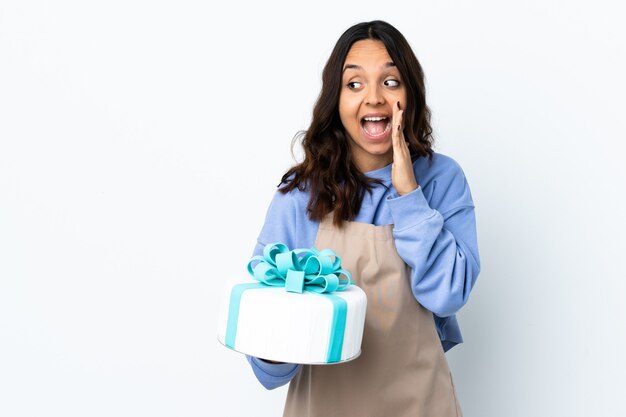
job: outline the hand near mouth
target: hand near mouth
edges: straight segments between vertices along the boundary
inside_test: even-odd
[[[401,196],[417,189],[418,185],[415,176],[408,146],[403,134],[404,116],[404,110],[401,111],[399,101],[393,108],[392,133],[393,159],[392,168],[392,183],[398,194]]]

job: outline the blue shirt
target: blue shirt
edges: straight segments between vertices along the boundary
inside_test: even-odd
[[[368,177],[382,179],[385,185],[374,185],[371,195],[366,192],[359,213],[352,221],[376,225],[393,224],[393,235],[398,255],[411,267],[411,284],[413,295],[422,306],[433,312],[436,326],[444,352],[463,341],[455,313],[466,303],[480,270],[480,263],[477,242],[474,206],[468,183],[460,166],[452,158],[435,152],[431,163],[427,157],[421,157],[414,161],[413,168],[419,187],[415,190],[402,196],[397,195],[391,179],[391,163],[383,168],[365,173]],[[265,222],[259,235],[253,255],[260,255],[266,244],[276,242],[285,243],[290,249],[314,247],[319,222],[308,219],[306,208],[309,198],[309,190],[301,191],[297,188],[286,194],[276,192],[267,211]],[[290,364],[272,364],[255,357],[247,356],[256,377],[269,390],[288,383],[297,373],[302,365]]]

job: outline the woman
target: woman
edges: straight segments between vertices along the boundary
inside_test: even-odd
[[[322,90],[314,109],[312,122],[303,139],[304,160],[286,172],[270,205],[253,255],[260,254],[267,243],[282,242],[291,248],[331,248],[341,255],[343,266],[351,272],[354,280],[367,294],[368,302],[361,356],[351,362],[324,366],[271,363],[260,358],[248,357],[257,378],[268,390],[291,382],[283,416],[457,416],[461,414],[444,352],[463,340],[454,314],[466,303],[480,269],[473,201],[463,171],[453,159],[433,151],[429,110],[426,104],[423,71],[407,41],[397,29],[382,20],[356,24],[347,30],[338,40],[324,69]]]

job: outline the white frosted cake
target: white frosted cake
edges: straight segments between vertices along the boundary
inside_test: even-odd
[[[249,281],[227,284],[222,295],[218,331],[218,338],[221,343],[236,351],[261,358],[281,362],[308,364],[326,364],[348,361],[359,357],[366,312],[366,294],[357,286],[352,284],[339,291],[328,293],[317,293],[305,291],[301,293],[286,291],[285,287],[276,287],[264,286],[257,281]]]

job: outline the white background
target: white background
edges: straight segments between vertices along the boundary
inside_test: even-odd
[[[336,40],[349,26],[364,20],[387,19],[407,37],[424,67],[438,150],[456,159],[465,171],[475,200],[482,271],[469,303],[458,315],[466,341],[448,354],[465,417],[624,416],[626,273],[624,258],[626,169],[624,162],[626,73],[624,12],[618,2],[548,1],[311,2],[309,6],[263,2],[211,4],[207,1],[5,1],[0,2],[0,416],[280,416],[287,387],[267,392],[256,380],[243,356],[222,347],[216,339],[219,290],[225,279],[243,276],[270,199],[282,174],[294,161],[288,147],[296,131],[307,128],[321,83],[321,70]]]

